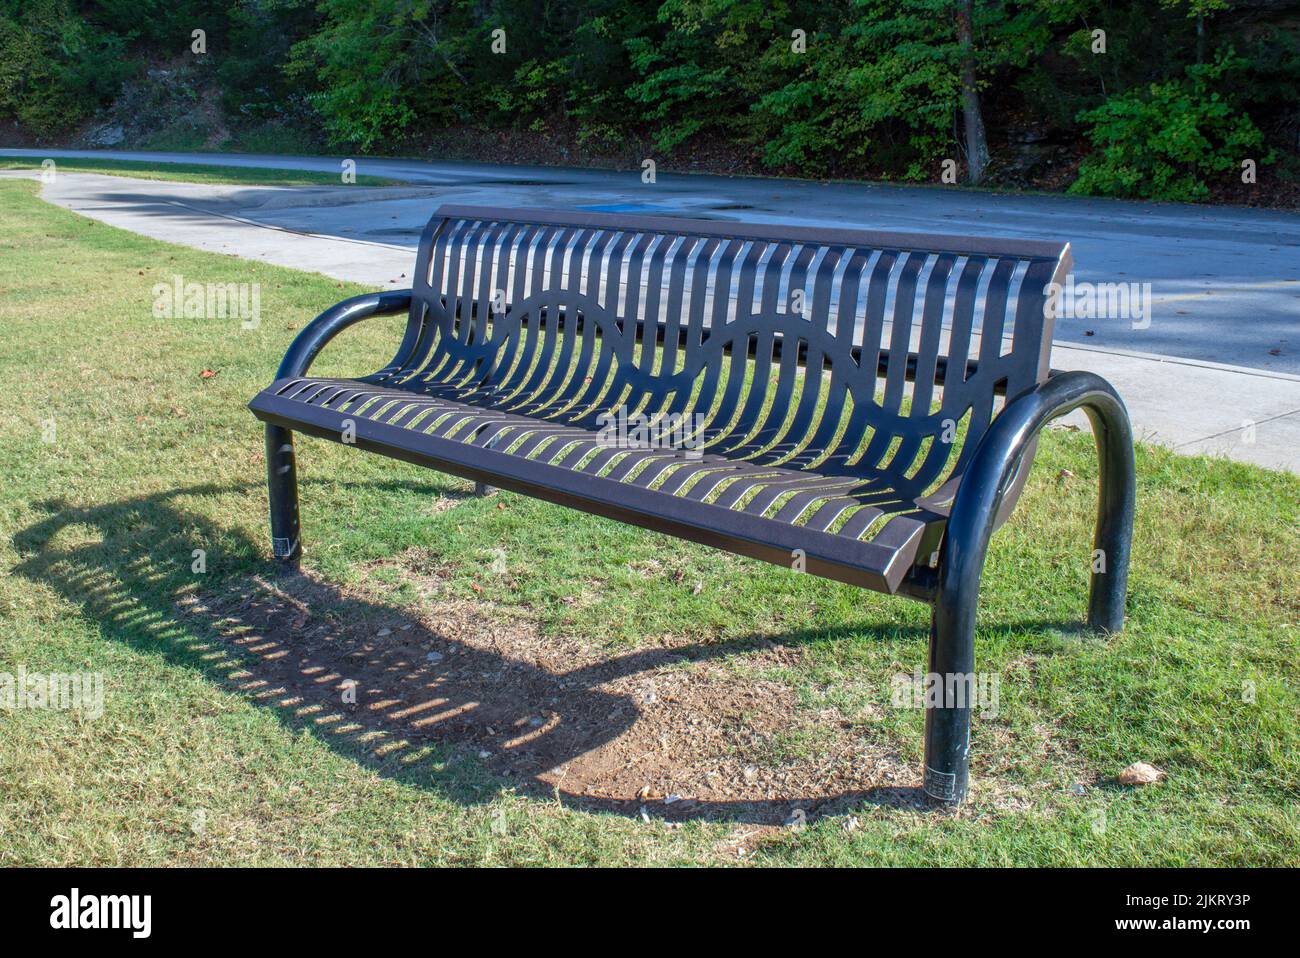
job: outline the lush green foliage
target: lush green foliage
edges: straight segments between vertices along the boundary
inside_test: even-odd
[[[1189,68],[1187,80],[1152,84],[1149,89],[1111,97],[1102,106],[1082,114],[1081,119],[1091,124],[1088,136],[1098,149],[1087,157],[1070,192],[1177,200],[1196,200],[1207,194],[1206,179],[1238,169],[1244,158],[1268,161],[1272,156],[1261,157],[1262,135],[1253,122],[1216,88],[1217,83],[1235,62],[1224,58],[1212,65]]]
[[[154,99],[172,97],[197,127],[154,143],[178,146],[204,141],[202,110],[215,98],[232,128],[287,124],[346,150],[400,152],[443,130],[528,130],[633,163],[648,149],[662,160],[721,149],[741,167],[760,165],[780,172],[935,180],[947,158],[963,163],[960,50],[955,24],[958,0],[84,0],[0,0],[0,118],[12,117],[33,135],[50,136],[74,128],[111,101],[126,119],[158,112]],[[1031,182],[1033,162],[1014,146],[1029,139],[1050,145],[1051,162],[1070,170],[1088,143],[1095,149],[1083,164],[1076,191],[1172,199],[1195,198],[1235,182],[1242,158],[1295,157],[1300,43],[1284,12],[1221,0],[981,0],[973,4],[974,62],[988,127],[995,182]],[[194,55],[189,40],[196,27],[207,33],[207,53]]]
[[[129,69],[123,59],[127,36],[98,30],[76,16],[69,0],[0,0],[0,116],[10,115],[38,134],[54,132],[81,120],[120,86]]]

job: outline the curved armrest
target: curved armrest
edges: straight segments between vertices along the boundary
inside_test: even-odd
[[[1055,374],[1031,391],[1011,401],[995,419],[981,440],[960,482],[945,533],[936,606],[956,609],[965,604],[956,598],[977,593],[984,558],[1002,500],[1035,436],[1048,422],[1080,407],[1088,413],[1097,443],[1100,465],[1099,511],[1096,528],[1089,624],[1094,630],[1117,631],[1122,627],[1135,499],[1135,468],[1130,421],[1122,400],[1108,382],[1091,372],[1073,371]]]
[[[1117,633],[1123,626],[1135,498],[1135,467],[1129,418],[1121,398],[1105,380],[1089,372],[1074,371],[1052,375],[1032,390],[1010,401],[980,440],[959,483],[941,546],[937,586],[933,592],[929,672],[945,676],[945,690],[974,677],[976,612],[981,575],[990,539],[1009,488],[1014,484],[1039,431],[1051,420],[1080,407],[1087,411],[1096,438],[1100,462],[1100,502],[1094,542],[1088,624],[1094,630]],[[925,791],[945,803],[959,803],[967,792],[971,705],[969,697],[946,691],[942,702],[926,709]]]
[[[357,296],[342,301],[319,315],[299,333],[285,354],[276,376],[279,379],[304,376],[311,364],[326,344],[343,330],[370,316],[396,313],[409,309],[413,290],[407,289],[398,291],[384,291]]]

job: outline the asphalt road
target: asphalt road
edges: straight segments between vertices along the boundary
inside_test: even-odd
[[[1057,326],[1056,342],[1244,367],[1300,376],[1300,214],[1265,210],[1131,202],[1046,195],[1013,195],[952,188],[841,183],[661,173],[654,184],[642,183],[640,170],[613,171],[359,158],[355,172],[408,182],[407,187],[229,188],[170,193],[164,184],[137,198],[143,214],[158,204],[182,202],[266,226],[412,249],[432,208],[441,202],[672,214],[718,219],[840,225],[918,232],[1069,240],[1074,252],[1076,282],[1151,283],[1152,321],[1142,329],[1127,320],[1062,317]],[[0,155],[34,158],[105,157],[162,164],[180,162],[341,172],[342,158],[100,151],[0,150]]]

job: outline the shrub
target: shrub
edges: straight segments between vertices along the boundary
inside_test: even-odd
[[[1077,181],[1069,188],[1072,193],[1161,200],[1188,201],[1205,197],[1209,193],[1208,181],[1235,173],[1249,157],[1262,164],[1273,160],[1273,154],[1261,155],[1264,137],[1235,100],[1218,89],[1226,75],[1241,65],[1229,54],[1208,65],[1188,67],[1184,79],[1151,84],[1149,89],[1110,96],[1100,107],[1080,113],[1079,120],[1091,125],[1086,135],[1096,149],[1084,159]]]
[[[0,116],[12,116],[38,136],[52,135],[78,124],[114,95],[133,68],[124,60],[125,39],[102,32],[75,15],[68,0],[0,0]]]

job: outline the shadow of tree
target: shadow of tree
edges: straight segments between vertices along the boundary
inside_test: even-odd
[[[39,506],[48,516],[13,537],[21,558],[13,573],[53,588],[115,640],[203,672],[210,680],[275,712],[285,727],[308,731],[339,753],[393,779],[432,789],[466,805],[489,799],[505,781],[524,792],[562,797],[575,807],[633,815],[648,805],[658,817],[772,824],[785,821],[795,806],[810,815],[846,810],[864,803],[926,807],[910,762],[889,753],[851,779],[804,777],[775,791],[770,780],[742,784],[730,794],[663,804],[662,797],[570,785],[566,773],[578,763],[635,766],[645,749],[663,747],[669,760],[699,732],[688,701],[669,720],[652,721],[646,699],[626,682],[686,663],[723,660],[771,647],[771,636],[638,650],[566,663],[570,650],[517,641],[521,627],[467,603],[434,610],[441,626],[431,627],[427,618],[304,574],[277,574],[250,539],[182,506],[182,499],[245,492],[251,487],[198,486],[86,508],[52,500]],[[206,575],[194,572],[192,550],[199,545],[213,549]],[[820,631],[779,636],[781,647],[828,637]],[[750,695],[751,680],[736,680],[737,696]],[[741,701],[731,720],[743,723],[747,705]],[[880,776],[882,762],[903,772]]]

